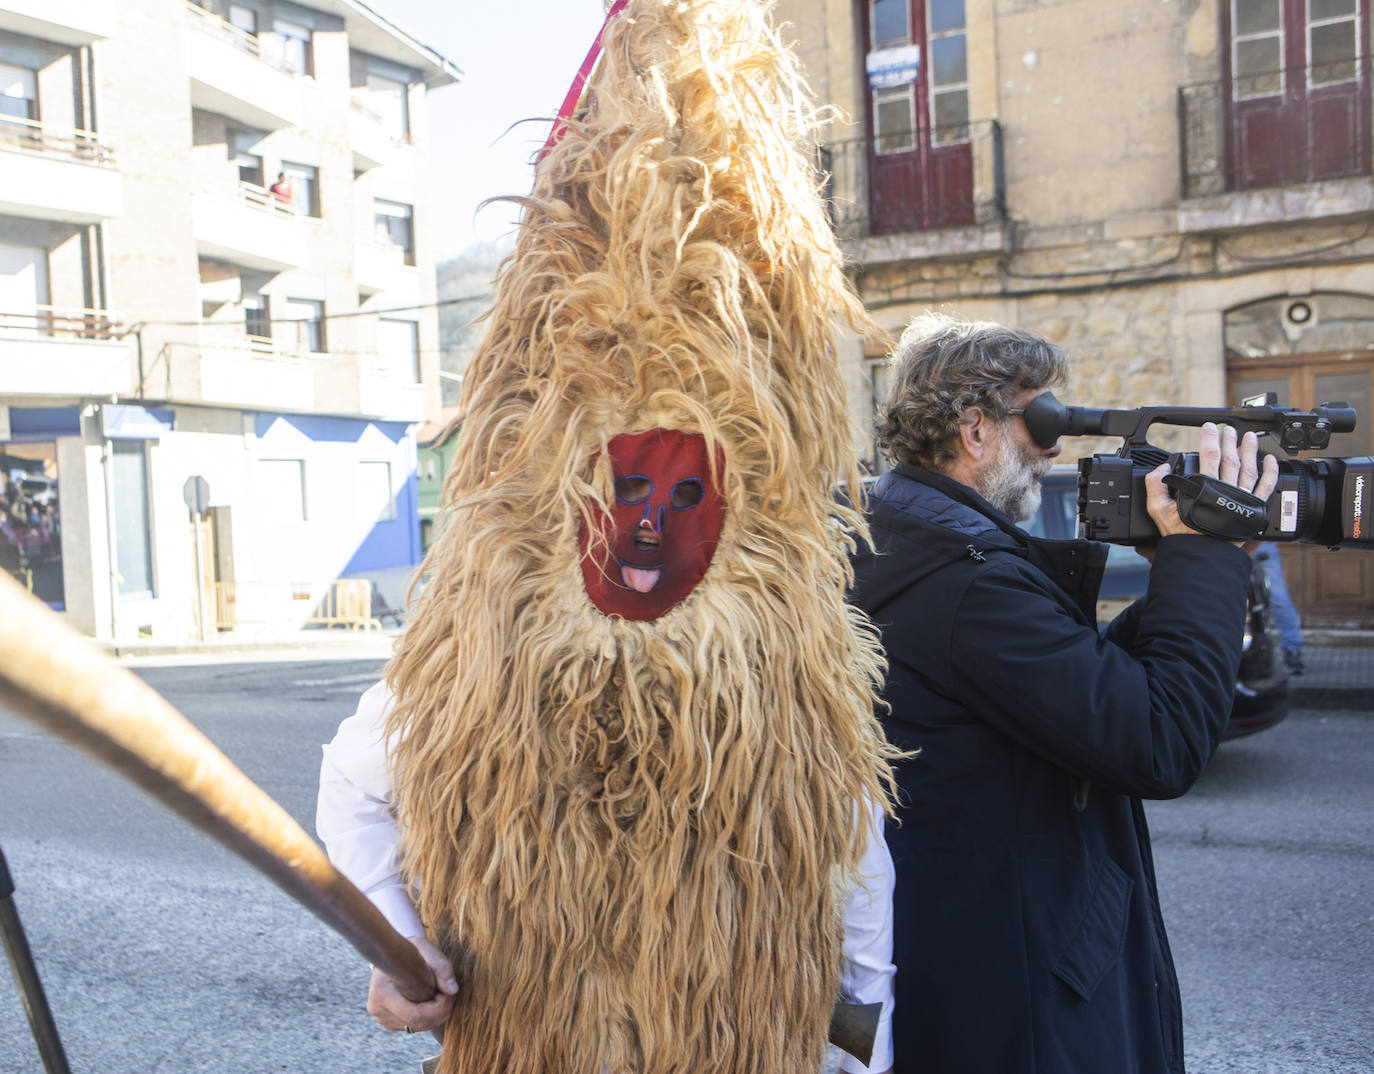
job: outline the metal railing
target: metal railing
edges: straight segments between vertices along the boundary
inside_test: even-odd
[[[44,305],[34,307],[32,311],[18,312],[0,311],[0,337],[49,337],[112,341],[122,339],[127,333],[127,329],[107,311],[94,309],[65,309]]]
[[[293,201],[282,198],[260,185],[243,180],[238,180],[237,195],[239,201],[248,207],[280,217],[294,219],[300,216]]]
[[[22,150],[112,168],[115,163],[114,149],[99,135],[90,131],[78,129],[53,129],[38,121],[9,116],[0,116],[0,148]]]
[[[330,628],[340,626],[352,630],[383,630],[380,620],[372,616],[372,581],[365,579],[344,579],[332,581],[305,621]]]
[[[193,27],[221,40],[273,68],[287,74],[294,75],[297,71],[284,61],[265,52],[258,36],[234,26],[225,19],[192,0],[187,0],[188,20]]]
[[[823,192],[833,227],[840,238],[854,239],[874,235],[984,225],[1004,218],[1005,192],[1001,127],[996,120],[983,120],[928,131],[884,134],[877,152],[869,137],[833,142],[818,146],[817,161],[825,179]]]
[[[350,94],[350,109],[378,125],[384,125],[384,117],[372,108],[355,94]]]
[[[1371,57],[1279,69],[1179,87],[1178,104],[1182,196],[1190,198],[1241,190],[1287,186],[1370,174],[1370,107]]]

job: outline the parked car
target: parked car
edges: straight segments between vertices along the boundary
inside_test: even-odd
[[[1234,739],[1273,727],[1287,716],[1289,705],[1288,672],[1280,654],[1270,609],[1267,579],[1258,564],[1253,564],[1249,589],[1249,606],[1243,640],[1243,651],[1230,719],[1222,740]],[[1077,467],[1057,465],[1042,481],[1042,504],[1036,516],[1024,527],[1029,533],[1055,539],[1069,539],[1077,535]],[[1130,547],[1110,545],[1098,603],[1098,622],[1103,626],[1145,591],[1151,565]]]

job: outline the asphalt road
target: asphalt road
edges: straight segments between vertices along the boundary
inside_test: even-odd
[[[383,1033],[363,1011],[366,969],[351,948],[254,872],[110,773],[16,718],[0,712],[0,840],[17,885],[16,900],[74,1071],[106,1074],[312,1072],[347,1074],[411,1071],[436,1047],[430,1040]],[[1224,746],[1210,772],[1188,797],[1150,807],[1161,891],[1184,994],[1189,1065],[1194,1074],[1363,1074],[1374,1071],[1374,812],[1374,716],[1368,713],[1302,711],[1271,732]],[[140,672],[311,832],[319,747],[381,667],[376,661],[306,662],[143,667]],[[7,979],[0,977],[0,1073],[40,1070],[20,1002]]]

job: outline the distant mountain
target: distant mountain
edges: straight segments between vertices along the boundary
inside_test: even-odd
[[[454,258],[439,263],[436,267],[440,348],[442,404],[446,407],[458,404],[461,389],[460,378],[480,343],[486,330],[486,322],[472,323],[491,306],[493,295],[492,281],[508,247],[503,245],[484,244],[468,248]]]

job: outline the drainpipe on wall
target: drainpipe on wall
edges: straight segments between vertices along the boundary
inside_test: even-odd
[[[100,412],[102,431],[102,465],[104,482],[110,610],[110,641],[117,641],[117,630],[119,594],[116,539],[116,523],[114,497],[113,448],[112,440],[103,434],[104,418],[102,405]]]

